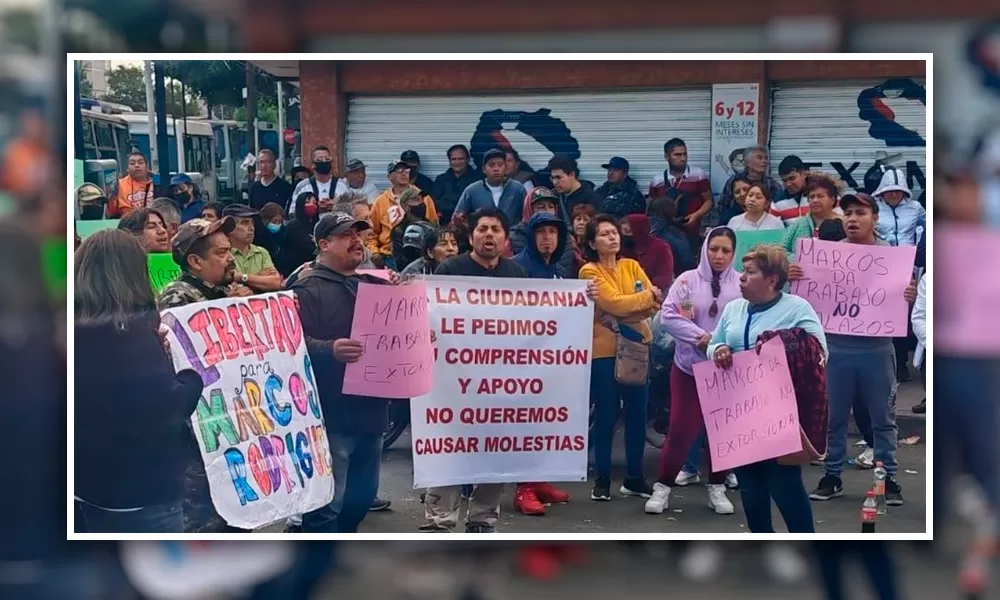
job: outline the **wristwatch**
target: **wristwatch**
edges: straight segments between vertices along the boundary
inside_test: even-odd
[[[248,283],[249,277],[248,275],[244,273],[241,278],[241,283],[245,285]]]

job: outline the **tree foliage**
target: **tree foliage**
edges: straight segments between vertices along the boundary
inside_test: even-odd
[[[166,71],[170,76],[181,80],[210,107],[244,107],[246,103],[241,91],[246,87],[247,80],[245,63],[241,61],[218,61],[169,61],[165,66]],[[254,83],[257,93],[258,112],[270,105],[276,106],[276,87],[274,79],[259,70],[254,73]]]
[[[135,66],[120,65],[107,75],[108,92],[103,99],[128,106],[137,111],[143,112],[147,111],[145,84],[143,78],[143,69]],[[175,80],[165,81],[166,90],[167,114],[177,117],[184,115],[181,104],[182,90],[180,82]],[[186,106],[187,116],[197,116],[201,110],[192,91],[188,90]]]
[[[93,98],[93,88],[92,84],[87,77],[85,73],[81,73],[79,81],[79,96],[85,98]]]
[[[2,36],[8,44],[15,45],[39,53],[41,46],[41,23],[40,16],[34,9],[24,8],[15,8],[3,12],[0,16],[0,22],[2,22]]]

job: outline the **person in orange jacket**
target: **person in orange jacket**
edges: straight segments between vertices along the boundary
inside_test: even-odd
[[[155,198],[154,186],[147,159],[141,152],[133,151],[128,158],[127,172],[126,176],[118,180],[110,195],[107,210],[107,217],[113,219],[120,219],[135,209],[148,208]]]
[[[387,173],[391,187],[381,194],[372,205],[369,219],[372,225],[373,234],[369,240],[368,247],[376,264],[381,263],[384,267],[395,269],[392,249],[391,230],[404,218],[406,210],[415,216],[423,213],[422,218],[432,224],[438,225],[438,214],[432,197],[418,194],[409,196],[407,200],[408,206],[404,208],[400,201],[402,195],[409,189],[419,190],[410,181],[410,165],[401,161],[393,161],[388,164]]]

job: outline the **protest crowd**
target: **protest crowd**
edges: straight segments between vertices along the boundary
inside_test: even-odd
[[[333,176],[329,148],[313,148],[310,168],[296,166],[289,182],[275,174],[274,153],[262,150],[244,203],[203,202],[189,177],[175,176],[165,191],[152,187],[147,157],[133,151],[127,172],[109,196],[90,183],[76,190],[81,221],[118,218],[76,243],[76,530],[91,532],[214,532],[251,530],[282,518],[288,507],[262,498],[300,487],[287,528],[305,532],[356,532],[368,511],[387,508],[392,500],[377,495],[389,398],[405,398],[406,385],[424,386],[413,398],[431,393],[433,408],[413,409],[414,483],[426,488],[424,532],[454,531],[463,499],[470,503],[465,532],[494,533],[508,483],[516,483],[512,508],[536,516],[572,499],[553,482],[587,474],[588,451],[593,465],[591,501],[607,502],[620,495],[644,498],[644,513],[660,515],[669,508],[671,490],[707,479],[705,503],[720,516],[735,512],[729,495],[738,488],[749,530],[772,533],[771,502],[777,504],[788,532],[815,532],[811,503],[841,497],[851,414],[868,443],[855,465],[876,470],[879,510],[904,504],[898,473],[894,396],[899,382],[909,380],[909,352],[920,367],[925,332],[924,285],[925,210],[896,169],[884,168],[869,190],[848,190],[827,174],[809,171],[796,155],[783,157],[773,178],[766,146],[744,150],[745,172],[734,174],[716,199],[705,172],[689,164],[683,139],[664,143],[665,169],[643,194],[629,175],[629,161],[612,156],[602,186],[581,179],[575,160],[556,154],[544,174],[519,172],[517,152],[496,147],[475,158],[462,144],[446,150],[451,168],[431,181],[412,150],[385,166],[389,186],[379,193],[362,161],[349,160],[342,178]],[[589,389],[562,383],[558,402],[530,403],[554,379],[533,376],[542,364],[589,373]],[[619,418],[624,422],[627,474],[616,488],[611,480],[611,448]],[[657,473],[642,472],[648,421],[664,434]],[[424,357],[389,367],[395,352],[423,348]],[[108,355],[127,355],[135,369],[105,370]],[[819,481],[804,481],[802,465],[823,465]],[[577,349],[564,332],[572,328],[588,332]],[[262,512],[244,520],[230,516],[254,505]],[[492,426],[501,436],[474,436],[475,427]],[[382,326],[359,332],[362,313]],[[453,371],[460,387],[440,390]],[[665,378],[653,376],[658,361],[669,369]],[[432,433],[434,424],[467,424]],[[492,377],[514,364],[510,378]],[[108,436],[85,435],[100,426]]]

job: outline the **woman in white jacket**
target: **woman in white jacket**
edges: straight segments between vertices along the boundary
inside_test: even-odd
[[[911,318],[912,328],[917,339],[917,346],[914,353],[913,363],[916,368],[920,369],[921,373],[925,373],[924,361],[926,349],[926,335],[927,331],[926,314],[926,283],[925,279],[926,275],[921,275],[918,286],[917,293],[917,297],[911,312]],[[919,404],[913,407],[913,412],[919,414],[924,414],[926,410],[926,396]]]

